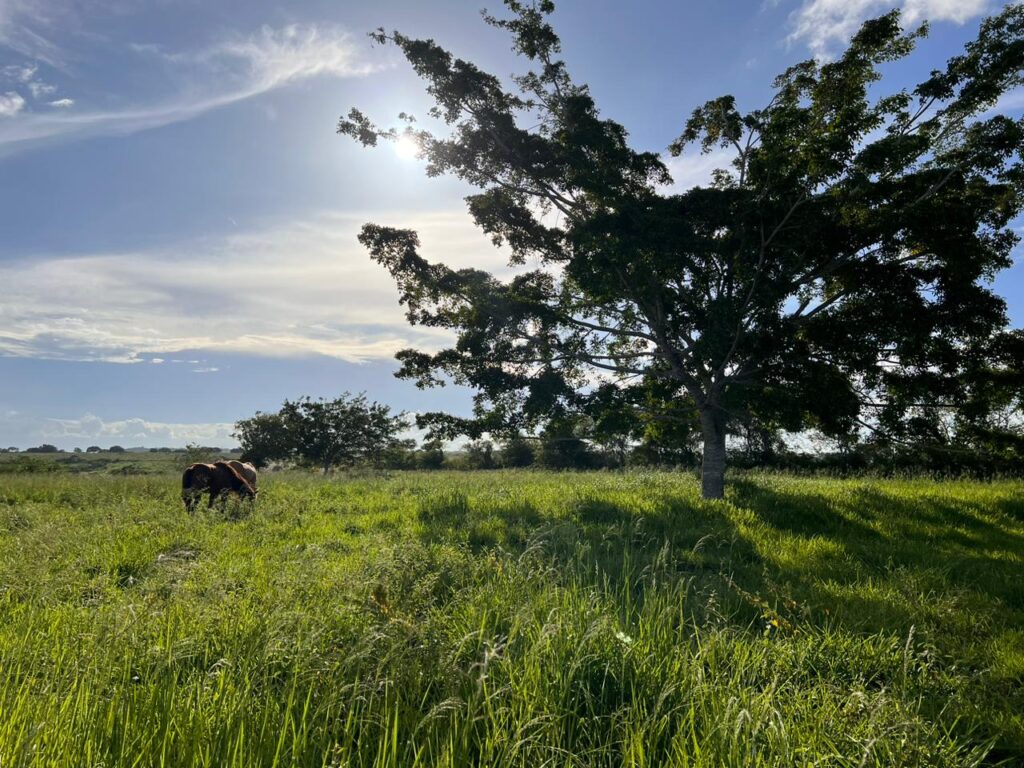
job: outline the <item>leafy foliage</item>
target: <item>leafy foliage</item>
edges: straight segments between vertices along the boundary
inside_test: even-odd
[[[364,394],[352,395],[346,393],[333,400],[303,398],[293,401],[286,400],[277,414],[257,413],[254,417],[236,422],[234,435],[243,447],[243,456],[262,464],[272,460],[297,460],[327,471],[336,466],[351,466],[362,463],[378,464],[388,452],[400,446],[399,433],[408,426],[403,414],[392,415],[390,407],[367,399]]]

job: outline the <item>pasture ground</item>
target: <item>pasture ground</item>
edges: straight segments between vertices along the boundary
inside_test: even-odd
[[[733,478],[726,503],[702,503],[692,476],[666,473],[473,472],[327,479],[285,474],[264,477],[257,509],[184,515],[176,475],[0,474],[0,767],[19,766],[736,766],[968,766],[1024,764],[1024,491],[1022,483],[840,480],[751,475]]]

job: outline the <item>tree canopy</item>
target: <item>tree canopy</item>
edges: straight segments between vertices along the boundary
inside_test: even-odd
[[[732,158],[709,185],[676,192],[662,154],[631,148],[624,126],[602,117],[587,86],[572,81],[550,20],[554,3],[506,1],[507,17],[484,16],[487,23],[509,32],[513,48],[531,67],[507,83],[429,41],[379,29],[374,39],[397,47],[426,84],[440,132],[423,129],[407,114],[405,130],[379,127],[356,108],[339,122],[339,131],[367,145],[408,135],[417,141],[429,175],[452,175],[480,189],[465,199],[477,226],[510,251],[517,273],[505,281],[479,269],[455,269],[423,259],[415,231],[366,224],[359,239],[395,279],[409,322],[454,330],[456,343],[437,352],[402,350],[400,374],[428,387],[449,378],[476,388],[475,417],[467,421],[437,414],[424,418],[439,433],[533,430],[602,403],[643,418],[688,421],[703,439],[703,495],[723,496],[727,430],[755,421],[794,430],[814,427],[829,435],[846,436],[867,428],[893,436],[930,429],[955,412],[983,431],[1006,400],[993,394],[1021,384],[1022,334],[1008,331],[1004,303],[986,282],[1009,263],[1017,238],[1009,223],[1022,211],[1024,122],[998,114],[999,97],[1023,82],[1024,6],[1011,6],[982,23],[976,40],[913,89],[882,90],[881,68],[908,55],[928,29],[903,30],[898,10],[865,23],[838,60],[798,62],[777,77],[767,104],[745,111],[727,94],[695,109],[668,151],[677,155],[691,147],[729,152]]]
[[[260,413],[236,423],[234,435],[242,446],[244,459],[262,465],[272,461],[295,460],[321,468],[326,472],[336,466],[350,466],[360,463],[377,463],[386,451],[400,443],[398,434],[408,426],[403,414],[393,415],[389,406],[369,401],[364,394],[352,395],[345,393],[338,398],[330,400],[305,397],[292,401],[286,400],[279,412],[272,414]]]

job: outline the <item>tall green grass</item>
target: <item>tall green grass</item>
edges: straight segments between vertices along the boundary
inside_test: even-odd
[[[6,476],[0,479],[0,767],[17,766],[947,766],[1018,765],[1024,752],[1024,490],[1020,483],[830,480],[751,475],[735,480],[726,503],[703,503],[691,477],[666,473],[582,474],[498,472],[415,474],[329,480],[280,474],[264,480],[257,508],[184,514],[175,477]]]

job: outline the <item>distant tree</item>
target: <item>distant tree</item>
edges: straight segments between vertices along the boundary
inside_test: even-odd
[[[515,434],[503,443],[500,450],[500,462],[503,467],[514,468],[521,468],[530,466],[534,463],[535,453],[530,441],[517,434]]]
[[[429,41],[380,30],[374,38],[395,45],[424,80],[435,105],[430,113],[451,127],[447,138],[408,126],[432,177],[448,173],[481,189],[467,199],[472,218],[497,243],[507,243],[519,272],[505,282],[476,268],[454,269],[421,258],[416,232],[366,224],[359,239],[395,279],[410,322],[455,331],[457,343],[436,353],[402,350],[400,375],[430,386],[448,377],[478,389],[474,420],[427,414],[420,422],[448,435],[533,427],[584,404],[598,378],[624,390],[661,380],[694,410],[703,448],[702,493],[709,499],[723,496],[727,434],[734,420],[753,412],[761,422],[795,430],[813,427],[836,437],[868,427],[883,431],[926,409],[955,409],[970,399],[967,382],[987,367],[988,347],[1006,325],[1005,305],[985,283],[1008,264],[1017,237],[1010,225],[1024,202],[1024,123],[998,113],[998,99],[1024,81],[1024,5],[1014,3],[982,24],[977,39],[911,91],[884,92],[877,84],[882,67],[907,56],[926,29],[904,34],[897,11],[865,23],[842,55],[832,62],[802,61],[776,77],[773,96],[763,108],[741,112],[732,96],[717,98],[696,109],[669,150],[676,155],[692,144],[733,155],[711,185],[676,194],[665,189],[671,177],[660,155],[631,149],[624,127],[600,116],[589,89],[573,82],[559,56],[561,42],[547,20],[554,3],[505,0],[512,17],[486,20],[511,34],[514,47],[535,69],[513,79],[514,88]],[[401,137],[352,110],[338,129],[367,146]]]
[[[384,450],[380,462],[382,466],[389,469],[404,470],[415,469],[417,464],[416,447],[415,441],[411,439],[400,439]]]
[[[51,444],[43,444],[39,446],[26,449],[26,453],[54,453],[59,452],[59,448]]]
[[[80,447],[75,447],[73,450],[74,453],[78,454],[83,452],[82,448]]]
[[[102,451],[102,448],[99,446],[94,445],[87,447],[86,452],[89,453],[97,453]]]
[[[126,453],[126,449],[119,445],[112,445],[108,450],[108,452],[113,453]]]
[[[493,443],[487,440],[479,440],[467,443],[465,447],[466,459],[469,468],[474,469],[492,469],[497,466],[497,462],[494,456]]]
[[[446,458],[443,446],[443,442],[439,439],[426,440],[421,446],[417,458],[417,463],[420,468],[433,470],[440,469],[444,466]]]
[[[292,459],[296,452],[285,419],[281,413],[267,413],[257,412],[255,416],[236,422],[233,435],[242,446],[242,460],[251,462],[260,467],[275,461],[286,461]]]
[[[280,413],[295,454],[307,463],[323,468],[325,473],[337,466],[350,466],[362,463],[379,464],[385,452],[398,441],[398,434],[408,426],[403,414],[392,415],[389,407],[375,402],[369,402],[364,394],[353,396],[346,392],[339,398],[331,400],[304,398],[294,401],[285,401]]]
[[[584,469],[593,467],[598,463],[587,442],[578,435],[576,428],[577,424],[569,419],[549,423],[540,435],[540,445],[537,454],[537,462],[542,466],[553,469]]]
[[[16,446],[12,446],[7,448],[7,452],[12,453],[17,453],[20,451],[19,450]]]

